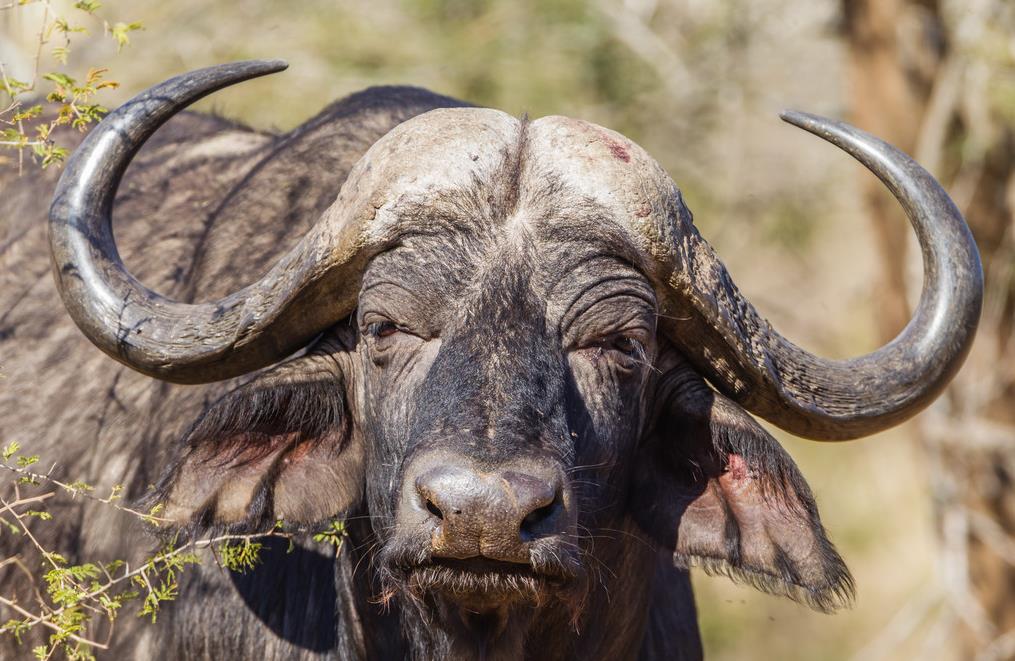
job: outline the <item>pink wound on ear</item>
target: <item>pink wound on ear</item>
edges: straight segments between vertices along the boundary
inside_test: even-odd
[[[749,468],[745,459],[740,454],[730,453],[728,456],[726,470],[730,477],[736,480],[742,480],[749,477]]]

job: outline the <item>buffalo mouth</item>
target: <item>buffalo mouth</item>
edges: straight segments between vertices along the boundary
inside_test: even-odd
[[[565,573],[536,567],[530,564],[512,563],[477,557],[465,559],[434,558],[408,569],[405,575],[408,592],[418,600],[417,604],[434,614],[444,630],[462,645],[462,658],[520,658],[521,642],[541,607],[553,603],[565,605],[568,612],[575,611],[579,580]]]
[[[382,604],[396,597],[407,612],[416,612],[435,636],[444,636],[455,652],[449,658],[513,659],[523,657],[523,643],[529,629],[546,613],[562,614],[571,622],[578,622],[587,595],[588,581],[578,547],[550,543],[534,544],[530,549],[529,562],[510,562],[479,556],[459,559],[436,556],[420,541],[396,537],[381,549],[378,565]]]
[[[505,607],[512,608],[517,606],[538,607],[552,600],[573,601],[582,590],[584,574],[578,563],[556,562],[568,556],[564,553],[552,553],[553,562],[516,563],[491,559],[479,556],[463,559],[418,556],[410,560],[403,555],[400,562],[388,556],[386,564],[385,582],[388,594],[400,592],[414,599],[433,604],[437,602],[461,608],[470,613],[488,613]]]
[[[396,536],[383,546],[377,559],[382,603],[399,596],[424,611],[458,612],[475,614],[492,613],[496,611],[532,611],[553,603],[565,605],[568,611],[579,609],[589,587],[588,574],[582,562],[584,554],[576,544],[562,544],[549,540],[541,540],[530,545],[528,562],[514,562],[478,555],[465,558],[442,557],[433,553],[424,540]]]
[[[550,595],[565,590],[570,578],[556,572],[537,571],[532,565],[499,561],[476,557],[465,559],[435,558],[428,562],[412,568],[407,575],[410,590],[421,594],[435,593],[460,604],[480,610],[484,608],[516,603],[539,604]]]

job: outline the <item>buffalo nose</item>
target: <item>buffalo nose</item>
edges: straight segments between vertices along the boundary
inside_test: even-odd
[[[462,559],[480,556],[496,560],[524,563],[529,562],[528,544],[533,540],[562,532],[565,525],[565,514],[559,479],[549,475],[536,475],[534,471],[506,470],[483,473],[467,467],[444,464],[424,470],[415,480],[415,489],[418,500],[417,507],[422,508],[433,527],[431,538],[433,554],[438,557]]]

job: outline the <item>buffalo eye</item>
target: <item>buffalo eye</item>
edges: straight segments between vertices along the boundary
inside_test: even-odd
[[[407,327],[392,321],[385,320],[370,323],[366,325],[366,333],[379,342],[390,338],[395,339],[400,336],[403,337],[418,338],[418,335]]]
[[[398,325],[390,321],[382,321],[369,324],[368,331],[370,335],[376,338],[387,338],[402,330]]]
[[[647,353],[645,343],[629,334],[619,333],[601,337],[586,343],[579,350],[594,362],[604,358],[611,360],[620,367],[629,370],[633,369],[636,365],[647,361]]]
[[[636,357],[644,354],[644,347],[637,339],[627,336],[617,336],[609,340],[609,348],[619,352],[629,357]]]
[[[366,323],[363,330],[370,341],[368,345],[375,364],[382,366],[388,362],[388,351],[400,347],[407,349],[415,345],[422,340],[421,336],[402,324],[386,319],[379,319]]]

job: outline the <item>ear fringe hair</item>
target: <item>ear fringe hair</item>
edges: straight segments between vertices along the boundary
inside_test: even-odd
[[[266,385],[258,381],[233,391],[213,403],[184,436],[188,454],[210,444],[219,445],[214,456],[221,457],[224,451],[233,453],[223,461],[233,461],[240,452],[249,453],[254,447],[266,453],[272,448],[264,446],[275,436],[292,433],[298,434],[300,440],[314,440],[337,430],[344,430],[348,423],[344,399],[339,385],[333,382],[288,382]],[[251,461],[265,456],[254,454]]]
[[[669,433],[698,440],[705,433],[709,439],[689,451],[710,449],[715,458],[725,465],[730,454],[740,455],[752,472],[764,474],[769,478],[760,481],[763,497],[783,501],[782,494],[786,491],[778,487],[796,487],[808,497],[803,500],[812,500],[809,489],[788,455],[778,442],[743,408],[709,386],[701,376],[685,364],[664,374],[658,386],[665,395],[661,415],[666,419]]]
[[[262,459],[278,448],[274,444],[279,435],[296,435],[286,444],[293,446],[302,442],[318,443],[326,437],[340,437],[342,445],[349,439],[350,425],[341,386],[333,380],[274,382],[258,379],[233,390],[209,405],[176,446],[174,459],[155,488],[138,501],[139,506],[148,510],[167,500],[180,470],[196,452],[208,452],[208,456],[199,459],[204,462],[219,462],[223,465],[237,461],[243,455],[243,463]],[[276,528],[276,521],[270,516],[272,509],[271,485],[279,467],[273,466],[258,485],[252,497],[244,521],[229,525],[211,522],[208,510],[197,512],[184,526],[163,526],[152,531],[164,541],[175,540],[180,543],[226,534],[250,534],[267,533]],[[285,532],[305,532],[316,528],[304,525],[296,528],[284,527]]]
[[[228,524],[214,521],[211,516],[214,506],[204,508],[196,512],[185,524],[163,524],[149,527],[149,532],[162,543],[172,542],[176,546],[182,546],[208,539],[229,535],[258,536],[267,536],[272,533],[283,533],[287,535],[300,536],[325,530],[335,517],[329,516],[317,521],[297,523],[282,521],[281,524],[271,515],[273,507],[271,489],[269,480],[262,480],[255,491],[247,508],[247,515],[240,521]],[[141,504],[146,510],[159,503],[164,502],[165,496],[153,492],[144,498]],[[337,511],[334,515],[340,517],[345,514]]]
[[[822,613],[830,614],[840,609],[852,607],[855,597],[855,585],[853,579],[841,558],[822,537],[823,544],[827,545],[821,556],[827,559],[823,574],[829,578],[827,583],[820,585],[807,585],[792,577],[789,571],[780,576],[751,567],[736,567],[720,558],[678,554],[673,555],[674,565],[681,569],[702,568],[708,575],[725,577],[736,583],[741,583],[770,594],[789,598]]]

